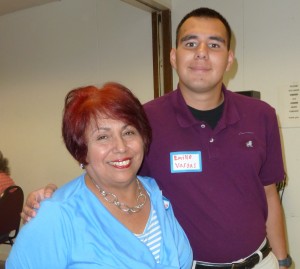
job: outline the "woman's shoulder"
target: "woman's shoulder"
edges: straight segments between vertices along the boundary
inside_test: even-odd
[[[146,189],[149,190],[147,189],[155,190],[159,189],[159,188],[154,178],[145,176],[137,176],[137,177]]]
[[[143,185],[150,195],[152,195],[152,199],[154,196],[154,194],[159,195],[156,197],[162,197],[160,198],[163,203],[165,211],[166,210],[168,210],[171,206],[169,199],[164,196],[160,188],[154,178],[149,177],[145,176],[138,176],[138,178],[142,183]]]
[[[53,201],[57,201],[61,202],[65,200],[69,199],[74,196],[79,194],[86,189],[85,180],[84,178],[85,174],[82,174],[76,178],[66,183],[57,189],[54,193],[52,197]]]

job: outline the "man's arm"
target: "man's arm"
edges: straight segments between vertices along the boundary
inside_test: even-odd
[[[21,213],[21,217],[24,223],[28,222],[32,218],[36,216],[36,209],[38,209],[41,201],[47,198],[50,198],[58,187],[54,184],[48,184],[46,187],[36,190],[28,194],[23,208]]]
[[[283,210],[280,201],[278,192],[275,184],[265,186],[265,190],[268,206],[268,217],[266,225],[267,229],[267,236],[273,251],[278,260],[282,260],[287,258],[287,248],[285,232],[285,224]],[[288,268],[286,267],[280,267],[280,269]]]

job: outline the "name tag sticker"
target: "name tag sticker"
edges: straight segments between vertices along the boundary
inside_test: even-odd
[[[170,159],[171,173],[175,173],[196,172],[202,172],[202,164],[201,151],[188,151],[184,152],[171,152],[170,155]]]

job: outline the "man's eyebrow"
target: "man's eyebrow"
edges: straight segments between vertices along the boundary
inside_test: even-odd
[[[183,37],[180,39],[180,42],[184,42],[188,41],[192,39],[196,39],[199,38],[195,35],[187,35]]]
[[[187,35],[183,37],[180,40],[180,42],[184,42],[194,39],[198,39],[198,36],[196,35]],[[226,44],[226,43],[225,39],[219,36],[209,36],[209,38],[207,39],[217,41],[222,43],[225,44]]]
[[[226,43],[225,39],[219,36],[210,36],[209,39],[212,40],[220,42],[224,44],[226,44]]]

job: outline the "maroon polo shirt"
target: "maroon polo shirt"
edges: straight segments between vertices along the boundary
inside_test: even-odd
[[[281,181],[284,177],[284,173],[279,132],[275,110],[265,102],[253,98],[230,92],[223,85],[224,101],[224,111],[216,127],[212,130],[206,123],[195,119],[186,104],[179,89],[152,101],[144,105],[153,130],[153,140],[149,153],[145,158],[140,174],[154,177],[162,190],[164,195],[170,199],[174,209],[176,217],[186,232],[192,246],[195,260],[219,263],[234,261],[247,256],[253,252],[259,247],[266,235],[267,204],[264,190],[264,186]]]

